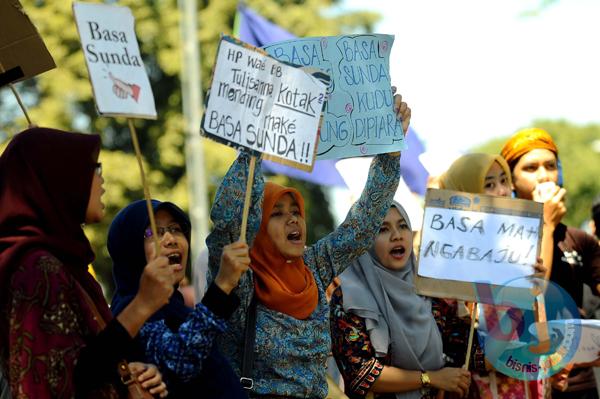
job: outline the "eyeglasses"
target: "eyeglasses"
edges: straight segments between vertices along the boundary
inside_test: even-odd
[[[162,239],[167,232],[174,236],[179,237],[184,236],[186,231],[179,225],[173,224],[175,225],[171,225],[164,227],[157,227],[158,239]],[[151,227],[148,227],[144,232],[144,239],[152,239],[153,235]]]
[[[98,162],[96,163],[95,164],[95,173],[99,176],[103,175],[102,174],[102,163]]]

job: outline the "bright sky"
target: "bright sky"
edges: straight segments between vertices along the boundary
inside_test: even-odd
[[[523,16],[527,12],[536,9],[542,0],[346,0],[347,9],[366,9],[378,12],[385,17],[374,31],[396,35],[391,61],[391,78],[412,109],[412,125],[426,144],[427,150],[465,152],[475,145],[496,137],[509,135],[538,118],[564,119],[577,123],[600,123],[600,0],[558,0],[540,11],[537,15]]]

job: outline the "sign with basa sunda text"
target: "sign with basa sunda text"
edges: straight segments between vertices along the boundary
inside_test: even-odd
[[[129,8],[104,4],[90,3],[73,3],[73,9],[87,67],[91,81],[96,104],[99,114],[109,116],[123,116],[139,118],[153,119],[157,117],[152,89],[141,57],[134,28],[134,18]]]
[[[543,209],[542,204],[531,201],[445,190],[435,190],[431,189],[427,192],[419,255],[417,278],[417,290],[421,293],[430,296],[486,302],[487,292],[495,287],[506,287],[527,289],[531,288],[531,282],[527,277],[534,273],[533,266],[536,262],[540,247]]]
[[[406,146],[401,124],[396,117],[393,107],[394,102],[391,90],[389,67],[389,58],[394,40],[394,35],[374,34],[364,34],[327,37],[312,37],[287,40],[265,46],[265,50],[280,61],[318,68],[331,76],[326,107],[320,132],[317,159],[335,159],[370,155],[404,150]]]
[[[264,158],[269,159],[308,171],[312,170],[321,115],[325,101],[328,76],[316,70],[314,76],[297,67],[278,61],[261,50],[229,37],[223,37],[219,46],[210,92],[202,122],[202,131],[211,138],[244,151],[264,154]]]

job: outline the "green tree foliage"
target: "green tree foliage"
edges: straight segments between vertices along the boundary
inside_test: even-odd
[[[532,126],[543,128],[551,134],[559,150],[559,157],[563,166],[564,186],[567,190],[567,213],[563,221],[567,224],[578,228],[584,221],[590,218],[590,210],[593,199],[600,194],[600,180],[597,175],[600,170],[600,125],[595,124],[583,126],[575,125],[566,121],[539,120],[534,122]],[[499,153],[509,136],[493,140],[473,150],[490,153]]]
[[[104,150],[101,156],[105,178],[107,213],[104,223],[86,228],[98,255],[95,265],[101,280],[110,291],[112,280],[110,276],[111,264],[105,248],[107,226],[118,210],[132,200],[144,198],[126,121],[122,119],[103,118],[97,116],[83,56],[71,8],[71,1],[20,0],[39,31],[54,58],[58,68],[39,77],[17,85],[36,125],[76,131],[101,132]],[[177,0],[120,0],[118,4],[130,7],[136,19],[136,30],[144,62],[149,73],[158,112],[158,121],[139,120],[135,122],[145,160],[153,197],[176,202],[186,209],[188,205],[185,169],[182,99],[179,74],[181,69],[181,46]],[[246,5],[298,36],[331,35],[343,33],[370,31],[379,16],[370,12],[337,13],[332,10],[341,0],[251,0]],[[199,1],[199,26],[198,37],[201,48],[201,71],[204,91],[208,87],[220,34],[231,34],[237,2],[233,0]],[[309,241],[332,229],[332,219],[320,188],[298,182],[294,182],[307,197],[308,218],[311,225]],[[204,146],[208,193],[211,199],[222,177],[235,157],[234,151],[209,140],[204,140]],[[0,90],[0,143],[27,126],[9,90]]]

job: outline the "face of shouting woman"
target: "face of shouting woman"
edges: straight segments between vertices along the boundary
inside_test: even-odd
[[[160,253],[169,259],[169,263],[173,269],[175,277],[175,283],[177,284],[181,282],[185,276],[185,272],[189,250],[189,244],[185,234],[186,232],[182,226],[167,210],[160,209],[155,213],[155,218],[160,246]],[[155,246],[151,228],[148,226],[144,234],[144,249],[146,257],[146,261],[149,262],[155,258]]]
[[[304,219],[301,214],[300,206],[291,193],[285,193],[275,204],[270,215],[267,226],[267,233],[276,248],[285,259],[295,259],[303,256],[306,242],[306,224]]]
[[[413,247],[413,234],[409,226],[400,213],[395,207],[391,207],[388,212],[381,226],[378,234],[375,240],[375,252],[379,260],[384,267],[393,270],[399,270],[405,267],[411,255]]]

